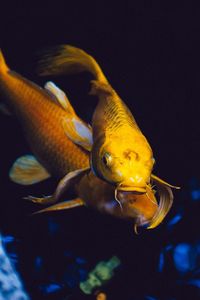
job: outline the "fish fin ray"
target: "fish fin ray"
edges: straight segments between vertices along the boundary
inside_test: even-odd
[[[56,97],[57,102],[64,110],[73,115],[75,115],[75,112],[68,98],[65,93],[52,82],[50,81],[49,81],[44,85],[45,89],[49,92],[55,97]]]
[[[176,186],[171,185],[158,177],[152,173],[151,178],[153,181],[153,182],[157,188],[159,196],[159,202],[158,209],[156,213],[152,219],[148,227],[148,229],[152,229],[158,226],[163,220],[169,211],[173,203],[173,201],[174,197],[172,192],[172,188],[179,189],[181,188]]]
[[[44,209],[38,211],[34,213],[33,214],[33,215],[43,213],[45,212],[56,211],[64,210],[73,208],[83,206],[85,205],[84,201],[80,198],[76,198],[71,200],[61,202],[48,207]]]
[[[30,155],[25,155],[23,156],[18,158],[14,163],[10,170],[9,175],[10,179],[14,182],[23,185],[31,185],[42,181],[47,179],[51,176],[50,175],[47,171],[37,160],[34,156]]]
[[[95,79],[100,81],[107,82],[107,80],[100,67],[94,58],[81,49],[68,45],[63,45],[56,47],[48,52],[46,54],[39,63],[38,73],[43,76],[49,75],[68,74],[79,73],[85,71],[91,72]]]
[[[76,116],[72,117],[74,118],[65,118],[63,121],[63,127],[66,135],[76,144],[77,144],[85,149],[85,150],[90,151],[91,151],[92,146],[93,142],[92,137],[92,130],[90,125],[88,125],[79,118]]]
[[[164,219],[168,213],[173,203],[173,199],[174,199],[171,187],[162,183],[156,183],[156,184],[160,198],[157,212],[156,213],[149,224],[150,225],[146,228],[148,229],[152,229],[158,226]]]
[[[39,197],[31,196],[27,196],[22,199],[24,199],[32,202],[37,204],[46,205],[50,204],[55,203],[54,197],[51,195],[49,196]]]

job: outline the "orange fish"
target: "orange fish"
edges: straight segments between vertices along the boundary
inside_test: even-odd
[[[10,70],[6,64],[2,54],[0,51],[0,92],[4,97],[7,109],[16,115],[21,124],[34,155],[26,155],[17,159],[10,170],[10,177],[14,182],[25,185],[33,184],[49,178],[51,175],[61,179],[56,190],[53,195],[42,198],[38,198],[29,196],[28,199],[34,202],[44,204],[56,203],[63,195],[69,187],[73,188],[77,195],[77,198],[67,201],[55,204],[41,211],[47,211],[65,209],[82,205],[87,205],[92,206],[100,211],[122,218],[134,220],[136,226],[148,224],[149,228],[154,228],[162,221],[170,208],[173,200],[173,196],[170,187],[160,182],[155,182],[158,186],[158,191],[161,191],[159,205],[157,203],[153,190],[149,184],[146,194],[142,194],[120,191],[118,197],[121,203],[122,208],[117,203],[115,197],[115,191],[114,187],[98,178],[90,171],[89,164],[89,153],[86,149],[89,148],[92,141],[92,134],[91,127],[80,119],[76,114],[65,94],[52,83],[46,84],[45,89],[43,89],[14,72]],[[82,143],[85,149],[75,144],[71,140],[65,133],[65,127],[71,123],[75,120],[76,125],[82,133]]]

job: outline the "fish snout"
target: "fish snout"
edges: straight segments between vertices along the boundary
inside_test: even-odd
[[[141,193],[146,193],[147,189],[147,185],[149,184],[149,180],[145,180],[144,177],[138,174],[137,174],[134,176],[129,177],[129,179],[120,183],[118,189],[118,190],[127,191],[133,191]]]

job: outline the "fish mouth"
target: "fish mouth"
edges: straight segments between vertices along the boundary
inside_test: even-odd
[[[141,194],[146,193],[146,187],[130,186],[121,185],[117,187],[117,190],[120,191],[125,191],[129,192],[128,191],[132,192],[136,192],[141,193]]]

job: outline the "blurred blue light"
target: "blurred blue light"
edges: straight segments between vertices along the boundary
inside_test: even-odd
[[[187,243],[184,243],[177,245],[174,250],[173,255],[174,263],[177,270],[181,272],[187,272],[191,270],[191,261],[190,256],[192,247],[188,244]]]
[[[79,272],[79,281],[83,281],[87,279],[88,272],[86,270],[82,269],[80,269]]]
[[[58,284],[54,283],[51,284],[47,285],[45,285],[41,286],[41,289],[43,292],[48,294],[56,292],[62,288],[62,286]]]
[[[24,300],[28,300],[29,298],[28,296],[23,289],[23,286],[19,276],[13,267],[13,264],[12,264],[10,259],[5,251],[3,247],[2,242],[1,235],[0,237],[0,299],[8,299],[17,300],[21,299]]]
[[[200,189],[195,189],[197,190],[192,190],[191,193],[191,197],[193,201],[197,201],[200,200]]]
[[[177,214],[168,222],[167,227],[172,227],[178,223],[182,218],[182,214],[179,213]]]
[[[37,271],[40,271],[42,267],[42,262],[43,264],[42,259],[42,257],[38,256],[35,258],[35,267]]]
[[[58,233],[59,229],[59,224],[52,220],[54,219],[50,218],[49,217],[48,227],[50,234],[54,235],[54,234]]]
[[[12,236],[5,236],[1,238],[3,239],[2,240],[3,244],[5,244],[10,243],[15,241],[15,238]]]
[[[158,272],[162,272],[164,267],[164,254],[165,253],[161,252],[159,257]]]
[[[173,245],[172,244],[168,244],[165,248],[165,251],[170,251],[173,247]]]
[[[199,288],[200,288],[200,279],[192,279],[188,281],[188,284],[195,286]]]
[[[158,300],[154,297],[150,296],[146,296],[145,299],[146,300]]]
[[[85,264],[86,262],[87,261],[83,258],[79,257],[76,258],[76,263],[79,264]]]

